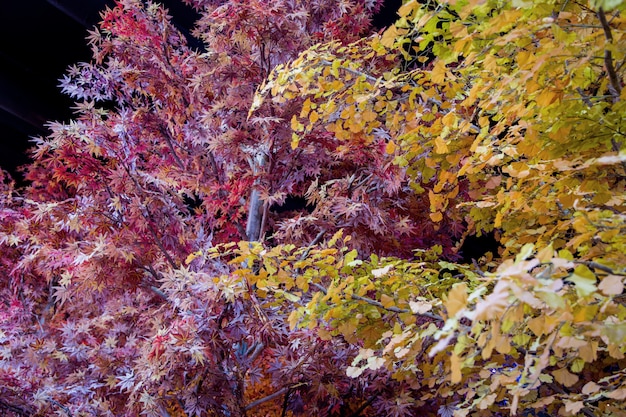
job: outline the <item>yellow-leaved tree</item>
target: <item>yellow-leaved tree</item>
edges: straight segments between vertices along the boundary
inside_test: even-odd
[[[421,2],[409,0],[399,9],[399,21],[384,33],[352,44],[328,43],[313,47],[288,64],[278,66],[258,91],[251,113],[271,102],[291,101],[302,108],[291,120],[294,150],[329,135],[347,149],[364,145],[379,146],[406,174],[405,186],[414,193],[426,195],[433,224],[465,223],[475,234],[496,230],[502,246],[501,258],[465,266],[441,261],[436,250],[416,252],[414,260],[382,258],[359,259],[355,251],[344,250],[339,234],[324,248],[297,252],[294,248],[246,252],[245,258],[270,267],[261,267],[261,291],[289,291],[299,308],[290,315],[291,326],[316,328],[321,338],[341,337],[361,347],[346,373],[356,379],[385,375],[404,384],[414,403],[435,404],[441,416],[491,415],[495,412],[529,415],[624,415],[626,392],[626,311],[624,289],[626,274],[626,89],[626,5],[620,0],[594,1],[542,0]]]

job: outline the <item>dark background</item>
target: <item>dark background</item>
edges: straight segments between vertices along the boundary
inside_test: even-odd
[[[71,119],[73,102],[69,97],[62,94],[57,84],[69,65],[90,60],[91,54],[86,42],[87,30],[92,29],[100,20],[100,11],[114,4],[114,0],[3,0],[0,9],[0,167],[9,171],[16,180],[22,181],[17,168],[29,162],[25,152],[29,145],[29,137],[47,135],[46,123],[50,121],[67,121]],[[189,35],[197,16],[193,9],[185,5],[179,0],[160,0],[168,9],[175,25],[186,35],[192,46],[202,48],[201,44]],[[382,28],[392,23],[401,0],[386,0],[384,8],[375,19],[375,27]]]

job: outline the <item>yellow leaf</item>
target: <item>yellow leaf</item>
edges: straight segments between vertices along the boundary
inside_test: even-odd
[[[623,293],[624,287],[621,276],[613,275],[608,275],[603,278],[598,287],[605,295],[618,295]]]
[[[185,260],[185,264],[188,264],[192,262],[193,260],[202,255],[202,251],[199,251],[189,254]]]
[[[292,136],[291,146],[292,150],[294,150],[298,147],[300,139],[299,135],[298,135],[295,133],[293,133]]]
[[[371,110],[367,110],[363,112],[361,116],[363,121],[367,122],[371,122],[377,119],[377,113]]]
[[[388,48],[392,48],[395,41],[400,34],[397,27],[395,25],[391,25],[383,34],[381,40],[382,45],[383,45]]]
[[[581,359],[588,363],[590,363],[597,360],[597,356],[598,342],[596,341],[590,341],[586,345],[579,348],[578,353]]]
[[[617,389],[607,393],[606,396],[609,398],[617,400],[622,400],[626,399],[626,388],[620,388],[618,389]]]
[[[584,409],[584,402],[582,401],[572,401],[564,400],[565,408],[566,413],[573,415],[577,414],[583,407]]]
[[[382,294],[381,297],[381,303],[386,309],[395,305],[395,302],[393,298],[385,294]]]
[[[458,354],[453,353],[450,359],[451,361],[451,383],[455,384],[461,382],[462,378],[461,366],[462,362],[461,358],[457,355]]]
[[[482,410],[484,410],[491,406],[494,402],[497,397],[497,393],[493,393],[489,395],[488,395],[481,400],[478,404],[478,408]]]
[[[534,245],[531,243],[527,243],[522,247],[520,251],[517,255],[515,260],[518,262],[528,259],[533,252],[534,250]]]
[[[412,12],[416,9],[420,7],[420,3],[413,1],[408,1],[398,9],[397,14],[401,17],[407,17]]]
[[[579,358],[575,358],[570,367],[570,370],[575,373],[579,373],[583,370],[585,365],[585,361],[583,359]]]
[[[614,343],[609,343],[608,346],[608,350],[609,354],[612,358],[620,360],[624,358],[625,356],[623,352],[621,350],[621,346]]]
[[[467,303],[468,296],[467,291],[467,285],[464,283],[458,283],[454,284],[451,290],[448,295],[448,298],[445,303],[445,306],[449,316],[454,316],[458,312],[466,307]]]
[[[556,344],[557,347],[560,347],[566,349],[578,349],[586,345],[588,342],[585,340],[570,336],[563,336]]]
[[[549,244],[549,245],[538,252],[536,257],[542,264],[550,262],[552,258],[554,255],[554,250],[552,244]]]
[[[621,322],[617,323],[608,323],[604,325],[604,328],[602,328],[602,333],[607,336],[610,342],[617,345],[622,345],[626,340],[626,322]]]
[[[376,278],[380,278],[383,276],[388,274],[389,272],[393,267],[393,265],[389,264],[382,268],[374,269],[371,271],[372,275]]]
[[[363,372],[366,369],[357,367],[350,366],[346,368],[346,375],[351,378],[356,378],[360,376]]]
[[[579,379],[578,376],[570,372],[566,368],[562,368],[551,372],[556,381],[565,386],[569,387],[577,383]]]
[[[430,213],[430,217],[432,221],[436,222],[440,222],[443,218],[443,214],[440,212],[436,212],[434,213]]]
[[[591,278],[592,277],[585,276],[580,273],[582,270],[581,265],[575,269],[576,272],[571,275],[567,280],[575,284],[576,293],[580,298],[585,297],[595,292],[596,292],[595,277]]]
[[[385,148],[385,152],[390,155],[395,153],[396,147],[396,146],[393,140],[389,140]]]
[[[542,107],[545,107],[551,104],[555,99],[557,95],[553,92],[547,89],[544,89],[536,98],[535,100],[538,105]]]
[[[359,123],[356,121],[352,121],[348,124],[348,128],[351,132],[356,133],[358,133],[362,131],[363,130],[363,126]]]
[[[448,147],[444,139],[440,136],[439,136],[434,139],[435,151],[436,153],[441,154],[448,153],[449,151]]]
[[[495,286],[490,294],[476,304],[474,315],[476,320],[491,320],[500,318],[502,314],[509,305],[508,296],[509,298],[509,286],[508,282],[504,280],[500,280]]]
[[[354,117],[355,113],[355,107],[352,105],[345,107],[342,111],[340,115],[341,118],[347,120],[347,119],[351,119]]]
[[[446,67],[445,63],[441,60],[438,60],[435,65],[431,71],[431,80],[435,83],[440,84],[444,83],[446,75]]]
[[[540,336],[545,333],[545,321],[543,317],[537,317],[530,320],[529,320],[527,325],[528,327],[536,336]]]
[[[297,131],[301,130],[303,127],[303,126],[299,121],[296,115],[293,115],[291,121],[291,126],[292,130]]]
[[[416,300],[418,301],[410,301],[409,304],[411,311],[415,314],[423,314],[431,310],[432,308],[432,304],[426,301],[420,300]]]

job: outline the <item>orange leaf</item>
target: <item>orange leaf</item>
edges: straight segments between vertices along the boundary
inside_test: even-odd
[[[562,368],[551,372],[557,382],[567,387],[572,386],[578,382],[579,378],[578,376],[570,372],[566,368]]]
[[[445,303],[445,306],[449,316],[453,316],[459,311],[465,308],[467,304],[468,295],[467,294],[467,285],[464,283],[456,283],[452,288]]]
[[[434,213],[430,213],[430,217],[433,222],[440,222],[443,218],[443,214],[440,212],[436,212]]]
[[[450,359],[451,361],[451,383],[455,384],[461,382],[462,378],[461,366],[462,362],[461,358],[455,353],[453,353]]]
[[[446,73],[446,67],[445,63],[441,60],[438,60],[437,62],[431,71],[431,80],[435,83],[440,84],[444,82],[445,81]]]

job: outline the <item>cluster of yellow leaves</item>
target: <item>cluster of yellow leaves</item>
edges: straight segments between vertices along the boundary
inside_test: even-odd
[[[576,250],[579,256],[590,258],[601,253],[624,253],[622,215],[626,203],[624,195],[625,151],[620,147],[624,139],[626,106],[623,95],[624,48],[619,48],[626,36],[626,20],[620,13],[621,4],[612,13],[601,11],[609,21],[610,41],[600,22],[600,12],[568,1],[556,6],[550,2],[518,3],[463,1],[428,8],[409,0],[400,10],[400,21],[382,36],[348,45],[334,43],[315,46],[288,65],[277,67],[258,93],[251,113],[269,97],[276,102],[303,96],[304,102],[299,115],[292,116],[293,146],[314,129],[324,129],[340,140],[362,143],[385,140],[385,149],[414,179],[411,185],[416,192],[423,192],[422,184],[435,185],[429,195],[432,221],[440,222],[452,207],[465,203],[469,220],[477,230],[502,229],[503,243],[512,254],[528,242]],[[435,59],[429,67],[403,71],[389,62],[425,48],[430,41]],[[619,80],[613,82],[606,71],[608,53]],[[588,225],[573,221],[578,215],[586,219]],[[609,240],[592,239],[602,231]],[[620,250],[607,250],[606,243]],[[578,233],[581,227],[589,228],[585,233]],[[624,262],[622,256],[612,262]]]
[[[383,370],[394,379],[408,383],[425,396],[458,402],[455,415],[466,415],[475,410],[507,407],[513,415],[520,410],[539,409],[570,416],[583,409],[596,415],[607,415],[626,399],[626,373],[621,365],[626,357],[626,309],[622,295],[626,281],[626,272],[612,270],[604,265],[576,260],[568,250],[555,251],[551,245],[538,251],[532,244],[526,244],[515,258],[504,261],[494,272],[477,274],[470,267],[439,261],[437,250],[418,254],[419,260],[410,261],[372,256],[368,259],[359,259],[356,252],[346,249],[346,239],[338,232],[326,245],[313,248],[297,248],[289,244],[268,249],[257,243],[243,243],[218,246],[199,256],[228,261],[233,267],[231,274],[214,279],[224,297],[257,297],[261,309],[291,311],[288,320],[292,330],[301,327],[315,329],[321,338],[341,337],[362,348],[346,372],[355,377]]]

